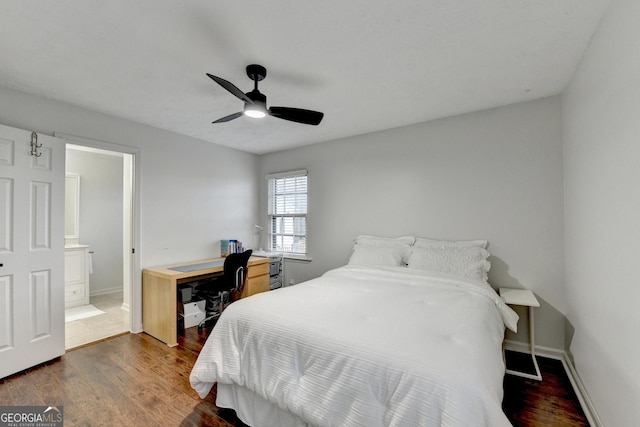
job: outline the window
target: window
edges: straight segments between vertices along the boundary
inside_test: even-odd
[[[268,175],[268,210],[269,250],[274,251],[298,255],[306,255],[307,249],[306,227],[307,207],[307,170],[302,170],[294,171]]]

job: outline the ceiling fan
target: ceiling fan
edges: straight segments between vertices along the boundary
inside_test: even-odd
[[[206,75],[232,94],[244,102],[244,107],[243,111],[226,116],[212,122],[217,123],[227,122],[244,115],[254,118],[261,118],[267,115],[278,118],[304,124],[315,125],[319,125],[325,113],[310,110],[286,107],[273,107],[267,108],[266,103],[266,96],[261,93],[258,89],[258,82],[263,80],[266,76],[266,71],[265,67],[255,64],[251,64],[246,67],[247,76],[254,81],[254,88],[251,92],[244,93],[233,84],[226,80],[208,73]]]

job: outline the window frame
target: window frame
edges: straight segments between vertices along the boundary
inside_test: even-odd
[[[310,261],[308,249],[309,234],[308,229],[308,183],[309,185],[308,172],[306,169],[294,170],[269,174],[266,175],[267,187],[267,231],[268,237],[267,248],[269,251],[282,253],[285,258]],[[282,179],[291,179],[301,177],[305,178],[305,192],[294,191],[292,192],[285,191],[276,195],[283,196],[287,195],[294,196],[295,200],[294,205],[293,212],[280,212],[274,211],[276,204],[274,189],[276,184],[275,180]],[[291,225],[293,229],[291,233],[277,232],[273,221],[279,219],[284,219],[291,218],[294,223],[296,218],[304,218],[304,233],[300,234],[296,229],[295,224]],[[274,239],[278,237],[290,237],[294,240],[298,237],[302,237],[304,241],[304,252],[298,251],[288,251],[274,245]],[[305,205],[304,212],[298,212],[299,209],[297,196],[304,194]],[[291,245],[293,249],[297,245]]]

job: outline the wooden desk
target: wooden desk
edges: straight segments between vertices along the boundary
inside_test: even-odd
[[[143,330],[148,334],[164,342],[170,347],[177,346],[177,297],[178,285],[221,275],[223,270],[224,258],[217,258],[178,264],[167,265],[143,270],[142,287],[142,310]],[[251,256],[248,265],[247,280],[241,296],[243,298],[261,292],[269,291],[269,259]],[[194,266],[198,269],[191,271],[182,271],[172,270],[174,267]],[[213,263],[214,265],[205,265],[201,270],[199,264]]]

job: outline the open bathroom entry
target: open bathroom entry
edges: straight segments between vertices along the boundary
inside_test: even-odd
[[[65,227],[65,348],[69,349],[91,343],[111,336],[130,331],[133,317],[132,285],[133,185],[134,154],[72,144],[66,144]]]

